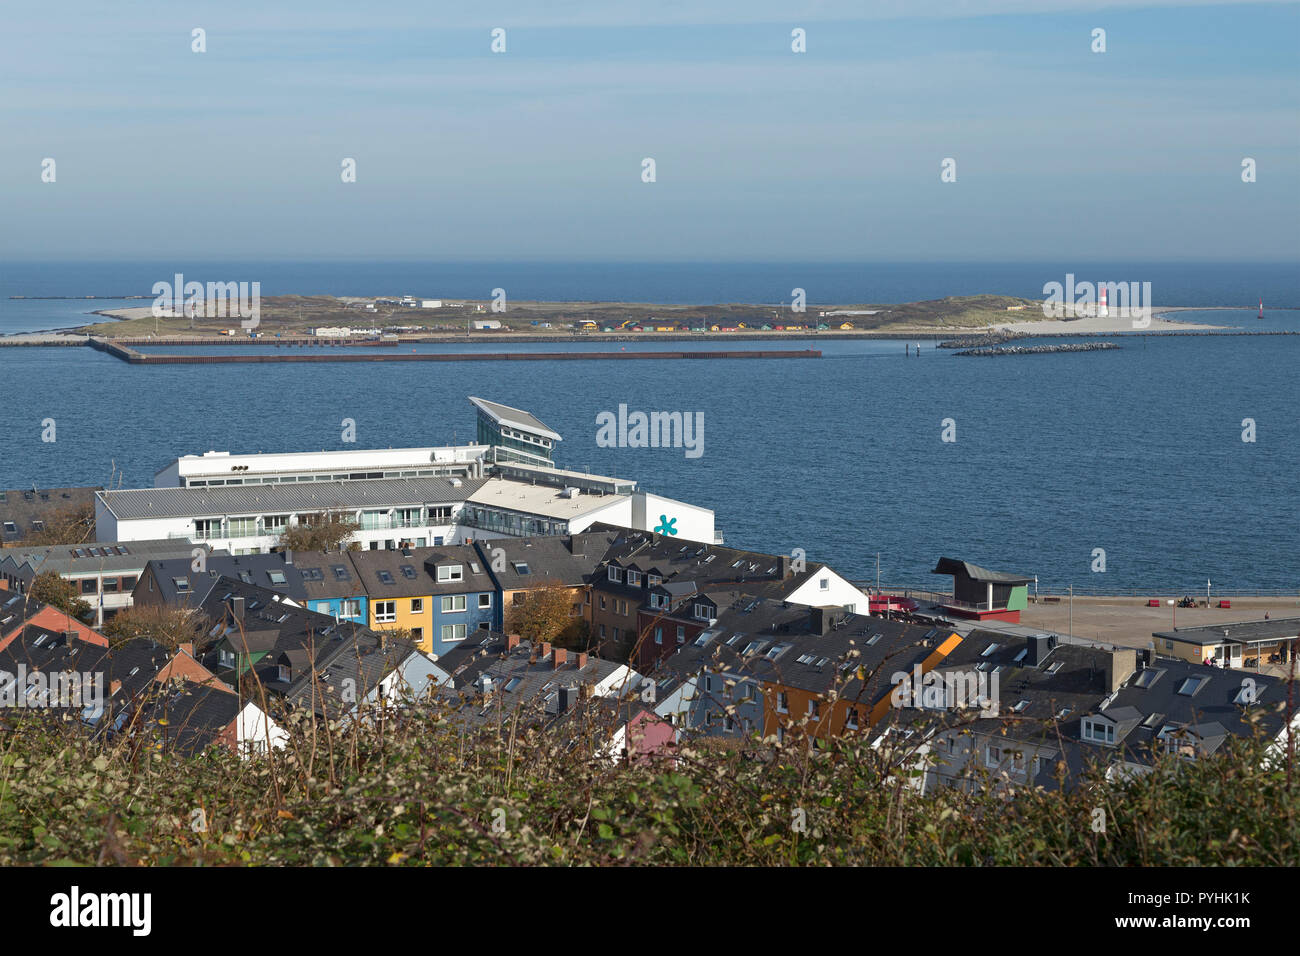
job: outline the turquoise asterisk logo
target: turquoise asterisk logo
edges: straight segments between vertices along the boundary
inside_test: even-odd
[[[660,515],[660,525],[654,529],[656,533],[674,535],[678,534],[675,526],[677,518],[668,519],[666,515]]]

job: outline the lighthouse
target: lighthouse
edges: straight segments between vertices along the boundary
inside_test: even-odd
[[[1107,288],[1105,284],[1099,283],[1099,296],[1098,315],[1102,317],[1108,316],[1107,293]]]

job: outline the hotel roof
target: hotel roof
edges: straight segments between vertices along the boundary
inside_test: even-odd
[[[597,495],[575,494],[566,498],[559,487],[543,485],[534,485],[502,478],[479,479],[473,492],[464,499],[475,504],[557,519],[575,518],[601,509],[627,496],[623,495]]]
[[[562,440],[560,435],[549,428],[529,412],[469,395],[470,402],[483,413],[497,423],[525,430],[558,441]]]
[[[287,485],[256,485],[210,488],[150,488],[98,492],[97,497],[112,514],[123,520],[158,517],[186,517],[210,515],[284,513],[299,511],[326,511],[338,508],[353,509],[461,501],[484,484],[485,479],[428,477],[409,479],[378,479],[341,482],[315,482]]]

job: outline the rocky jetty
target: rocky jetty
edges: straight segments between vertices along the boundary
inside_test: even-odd
[[[988,356],[1045,354],[1075,352],[1086,352],[1121,348],[1117,344],[1109,342],[1097,342],[1054,345],[1026,346],[1004,346],[968,349],[954,353],[960,356]]]

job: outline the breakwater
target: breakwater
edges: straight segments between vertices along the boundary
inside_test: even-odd
[[[1030,346],[1000,346],[970,349],[954,352],[958,356],[992,356],[1042,354],[1081,352],[1118,349],[1119,345],[1107,341],[1097,343],[1083,343],[1056,345]]]
[[[383,362],[439,362],[629,360],[726,359],[802,359],[823,357],[821,350],[769,350],[610,352],[556,352],[396,353],[379,352],[366,354],[342,353],[227,355],[156,355],[146,354],[112,340],[92,338],[89,343],[91,347],[134,365],[262,363]]]

